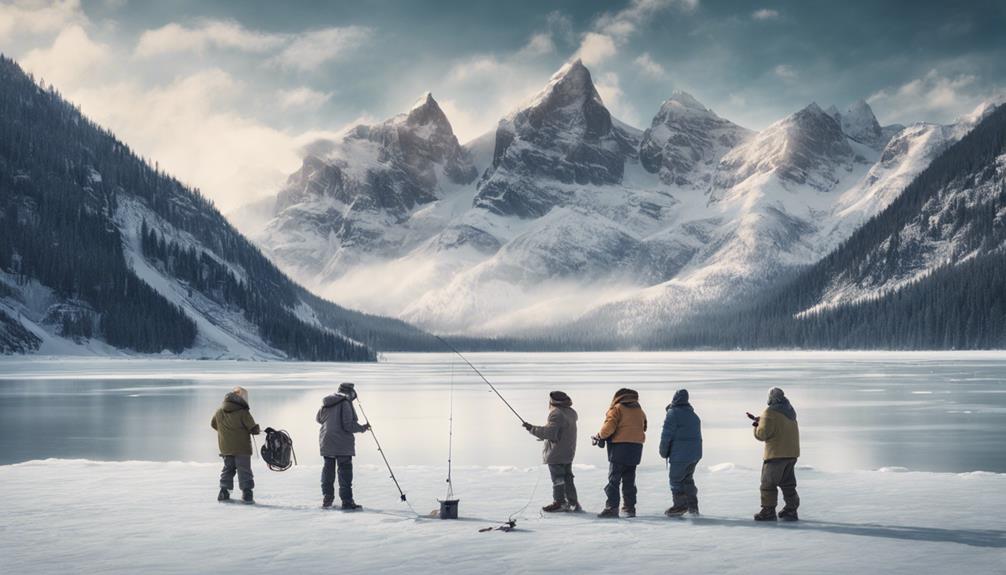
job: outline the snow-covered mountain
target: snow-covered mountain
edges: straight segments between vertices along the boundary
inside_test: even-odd
[[[369,317],[318,298],[286,276],[218,213],[209,200],[139,158],[107,131],[94,124],[52,89],[43,90],[11,60],[0,57],[0,220],[0,352],[114,355],[140,353],[161,353],[199,358],[334,360],[366,361],[376,357],[373,347],[393,348],[399,339],[427,337],[421,332],[396,320]]]
[[[612,118],[581,61],[563,66],[539,93],[500,121],[495,131],[459,148],[442,113],[436,114],[442,152],[425,155],[434,177],[422,179],[424,186],[405,186],[397,179],[403,154],[391,138],[370,139],[373,128],[352,129],[338,142],[313,150],[278,198],[276,216],[258,239],[281,266],[319,292],[367,310],[397,316],[438,331],[473,334],[520,334],[575,322],[584,329],[620,334],[639,333],[684,318],[708,305],[739,299],[824,256],[891,201],[936,155],[974,126],[974,116],[953,125],[882,126],[862,100],[843,113],[812,104],[756,133],[718,116],[687,93],[677,92],[664,102],[645,133]],[[409,113],[381,124],[402,126]],[[374,195],[395,201],[376,202]]]

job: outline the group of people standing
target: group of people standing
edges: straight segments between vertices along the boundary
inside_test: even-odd
[[[798,425],[795,410],[781,388],[771,388],[767,407],[759,417],[751,416],[755,439],[764,443],[763,464],[761,474],[761,509],[754,517],[755,521],[797,520],[800,499],[796,490],[795,465],[800,454]],[[641,461],[648,423],[636,390],[623,388],[615,393],[599,431],[591,437],[592,443],[607,450],[609,466],[605,508],[597,516],[604,518],[635,517],[637,500],[636,470]],[[355,434],[369,431],[369,423],[360,424],[353,403],[357,396],[354,383],[342,383],[337,392],[324,398],[315,420],[320,425],[319,444],[324,463],[321,476],[322,506],[329,509],[334,506],[337,482],[341,509],[349,511],[360,509],[353,496],[353,458],[355,454]],[[661,458],[667,461],[672,504],[664,513],[670,517],[700,514],[694,473],[702,455],[701,421],[690,402],[688,390],[682,389],[676,392],[666,410],[658,448]],[[552,483],[552,502],[541,509],[545,512],[583,512],[574,482],[573,463],[576,454],[578,413],[572,408],[572,399],[561,390],[549,393],[549,411],[546,423],[541,426],[522,423],[529,433],[543,442],[543,461],[548,466]],[[251,469],[252,437],[261,431],[250,413],[247,390],[237,386],[225,399],[211,420],[211,427],[217,431],[219,452],[225,463],[220,478],[219,501],[229,501],[236,474],[244,503],[253,503],[254,477]],[[778,493],[781,489],[784,501],[784,508],[777,514]]]
[[[800,454],[799,431],[795,410],[780,388],[769,390],[768,404],[761,416],[753,417],[754,437],[765,444],[761,477],[761,509],[754,517],[755,521],[798,520],[799,497],[796,490],[795,465]],[[648,423],[636,390],[622,388],[615,393],[598,433],[591,437],[593,444],[606,449],[609,463],[608,481],[605,487],[606,503],[598,517],[614,518],[623,513],[628,517],[635,517],[637,500],[636,469],[641,461]],[[676,392],[666,410],[658,448],[660,457],[667,461],[672,504],[665,512],[668,517],[699,515],[698,494],[694,474],[702,455],[701,420],[690,403],[688,390],[682,389]],[[550,409],[546,424],[540,427],[524,422],[525,429],[544,442],[543,459],[548,466],[553,484],[553,502],[541,508],[545,512],[582,511],[574,481],[572,466],[576,450],[578,413],[573,409],[571,398],[561,390],[549,394]],[[778,490],[783,492],[785,507],[777,514]]]

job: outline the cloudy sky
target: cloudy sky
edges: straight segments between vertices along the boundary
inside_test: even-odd
[[[406,109],[427,89],[434,93],[463,142],[493,128],[500,117],[534,93],[565,60],[578,55],[591,70],[602,97],[617,118],[643,128],[673,89],[687,90],[722,116],[758,130],[813,101],[845,107],[861,97],[871,102],[881,122],[949,121],[988,99],[1002,97],[1006,81],[1006,1],[975,0],[964,3],[918,0],[907,2],[783,0],[736,2],[709,0],[418,1],[288,2],[262,1],[0,0],[0,50],[62,93],[144,155],[214,199],[225,212],[274,191],[297,165],[301,145],[355,122],[380,120]]]

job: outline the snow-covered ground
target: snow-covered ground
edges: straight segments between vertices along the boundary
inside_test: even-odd
[[[576,475],[582,502],[592,514],[543,516],[537,510],[550,499],[550,481],[540,462],[540,446],[471,370],[448,354],[393,354],[376,364],[347,364],[28,357],[0,359],[0,463],[0,514],[2,573],[274,573],[279,571],[358,573],[498,572],[853,573],[1006,573],[1006,464],[1001,433],[1006,427],[1006,355],[1002,352],[891,353],[887,352],[710,352],[706,353],[477,354],[469,356],[524,417],[539,424],[545,417],[545,394],[554,388],[569,391],[580,414]],[[369,436],[358,437],[356,497],[368,510],[357,515],[321,510],[315,413],[321,398],[342,381],[353,381],[412,506],[425,516],[444,495],[452,378],[454,382],[454,480],[462,521],[417,518],[400,500]],[[257,506],[217,504],[216,441],[207,421],[224,393],[237,383],[249,388],[253,415],[263,424],[290,430],[301,464],[286,473],[272,473],[255,458]],[[742,412],[760,410],[770,385],[784,386],[799,412],[803,452],[798,473],[803,522],[763,526],[750,520],[757,508],[760,449]],[[603,504],[606,457],[586,439],[596,430],[614,390],[625,385],[638,389],[651,426],[639,476],[639,518],[604,522],[593,517]],[[703,518],[670,521],[661,514],[671,503],[665,472],[654,445],[665,404],[679,387],[687,387],[703,423],[706,456],[697,475]],[[519,520],[516,533],[478,532],[513,515]]]
[[[1006,572],[1006,475],[983,473],[948,474],[883,471],[833,473],[798,469],[802,521],[795,524],[755,524],[750,517],[757,509],[758,471],[729,465],[704,466],[697,474],[703,517],[695,520],[667,520],[661,513],[670,504],[663,467],[652,465],[640,469],[638,518],[600,521],[591,514],[541,515],[537,508],[548,500],[548,476],[538,468],[462,468],[454,470],[462,520],[452,521],[417,517],[402,503],[384,469],[368,465],[357,468],[357,497],[367,511],[354,514],[319,509],[318,466],[309,460],[285,473],[268,473],[260,461],[253,461],[258,483],[255,506],[215,503],[217,463],[98,462],[79,460],[47,460],[0,467],[0,553],[5,573],[513,573],[816,573],[990,574]],[[424,514],[435,508],[443,487],[443,468],[403,466],[397,473],[415,509]],[[601,507],[605,469],[588,465],[575,471],[585,508],[594,513]],[[478,529],[498,524],[524,505],[534,491],[531,505],[517,516],[517,531],[480,533]]]

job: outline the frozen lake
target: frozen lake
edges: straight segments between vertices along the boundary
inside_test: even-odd
[[[589,445],[614,391],[622,386],[638,389],[651,426],[643,465],[662,465],[655,449],[664,410],[675,389],[687,387],[704,426],[705,466],[725,462],[756,468],[760,461],[760,446],[753,440],[744,411],[760,412],[769,386],[782,386],[798,411],[803,443],[802,465],[837,471],[900,467],[922,471],[1006,471],[1006,353],[707,352],[693,353],[472,354],[468,356],[527,420],[540,424],[545,420],[547,392],[559,388],[570,394],[580,415],[579,463],[605,466],[604,452]],[[539,461],[540,445],[521,429],[516,418],[465,364],[450,354],[390,354],[379,364],[256,363],[149,360],[7,358],[0,360],[0,464],[47,458],[216,462],[216,440],[208,421],[227,390],[237,384],[249,388],[252,413],[262,425],[286,429],[292,434],[301,463],[317,464],[317,424],[313,420],[321,399],[343,381],[354,381],[392,465],[445,465],[452,381],[454,390],[455,461],[456,466],[533,465]],[[370,437],[357,438],[360,463],[380,463]]]

